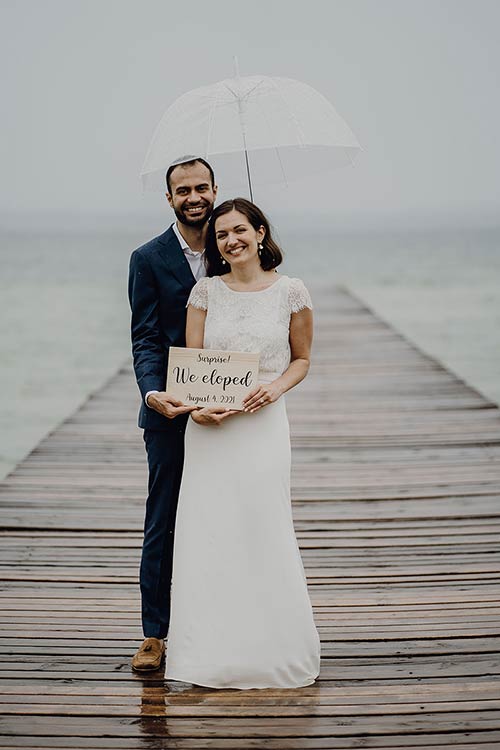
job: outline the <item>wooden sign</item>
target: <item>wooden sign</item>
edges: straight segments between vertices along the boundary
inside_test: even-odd
[[[243,410],[243,400],[258,383],[259,353],[226,351],[189,348],[170,347],[167,375],[166,392],[186,405],[195,405],[201,407],[226,407],[237,410]]]

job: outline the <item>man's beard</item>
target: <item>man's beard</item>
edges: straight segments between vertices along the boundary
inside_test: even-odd
[[[211,215],[213,211],[213,205],[208,204],[205,208],[205,213],[201,218],[192,219],[185,213],[183,211],[174,209],[174,212],[179,222],[188,227],[195,228],[201,228],[205,226]]]

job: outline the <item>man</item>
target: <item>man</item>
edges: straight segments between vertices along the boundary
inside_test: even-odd
[[[143,631],[145,640],[131,662],[135,671],[149,671],[160,668],[165,652],[164,639],[167,635],[170,616],[170,592],[175,518],[184,456],[184,433],[189,411],[196,407],[184,406],[165,392],[169,346],[185,346],[186,303],[190,292],[196,281],[205,275],[204,251],[207,228],[217,194],[213,170],[207,162],[198,157],[184,157],[173,164],[167,171],[167,199],[178,220],[163,234],[134,251],[130,260],[129,297],[132,312],[131,331],[135,374],[142,398],[138,424],[143,429],[149,469],[149,479],[140,574]],[[217,415],[207,418],[207,422],[217,423]]]

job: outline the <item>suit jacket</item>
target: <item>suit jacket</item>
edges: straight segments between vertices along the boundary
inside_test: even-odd
[[[130,260],[129,281],[129,299],[132,313],[131,326],[132,350],[136,377],[142,400],[138,423],[141,428],[167,431],[184,429],[187,419],[186,414],[169,420],[145,405],[144,398],[149,390],[165,391],[169,346],[185,346],[186,304],[195,280],[172,226],[165,233],[153,239],[133,252]]]

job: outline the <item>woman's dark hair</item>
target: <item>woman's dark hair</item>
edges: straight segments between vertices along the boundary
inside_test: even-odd
[[[244,198],[234,198],[224,202],[214,209],[209,222],[206,243],[207,275],[211,276],[222,275],[230,271],[230,265],[223,262],[217,245],[215,227],[216,220],[221,216],[235,210],[245,215],[252,227],[257,230],[263,227],[265,231],[265,235],[261,243],[263,247],[259,252],[260,263],[263,270],[270,270],[280,265],[283,260],[283,253],[272,237],[270,224],[263,212],[255,204]]]

